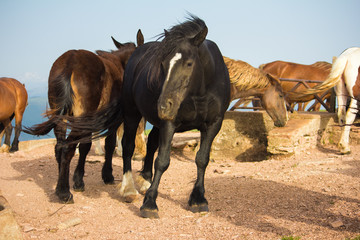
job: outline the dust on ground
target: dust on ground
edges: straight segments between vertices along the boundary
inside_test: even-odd
[[[58,174],[58,169],[54,154],[54,146],[50,144],[28,151],[20,151],[12,154],[0,153],[0,189],[12,208],[23,233],[24,239],[207,239],[280,239],[285,236],[300,237],[300,239],[351,239],[360,235],[360,160],[360,149],[353,144],[351,155],[339,155],[335,146],[329,146],[307,150],[295,155],[275,159],[271,158],[257,162],[239,162],[232,159],[216,159],[210,162],[206,172],[205,185],[210,212],[204,215],[191,213],[187,207],[187,202],[196,177],[195,155],[193,148],[185,146],[184,151],[172,150],[170,167],[164,174],[161,181],[157,201],[160,219],[145,219],[140,217],[139,209],[144,198],[141,194],[134,203],[125,203],[118,194],[116,185],[105,185],[101,179],[102,156],[96,156],[92,150],[87,159],[84,192],[73,192],[75,203],[66,205],[59,202],[54,193]],[[116,183],[120,184],[122,177],[122,158],[114,156],[113,166]],[[133,173],[135,177],[142,166],[141,162],[133,161]],[[177,134],[173,141],[183,141],[193,137],[185,134]],[[77,161],[76,156],[72,161],[70,180]]]

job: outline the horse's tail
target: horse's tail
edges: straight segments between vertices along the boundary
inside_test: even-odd
[[[333,63],[331,71],[327,79],[322,83],[313,88],[310,88],[300,92],[289,92],[288,94],[289,98],[295,101],[300,100],[305,96],[310,95],[316,94],[328,90],[333,87],[341,80],[342,76],[347,64],[347,58],[343,57],[338,57],[340,58],[336,58],[335,62]]]
[[[59,125],[58,119],[57,119],[53,116],[51,116],[48,120],[42,123],[34,125],[31,127],[24,127],[24,129],[22,129],[22,131],[28,134],[40,136],[41,135],[45,135],[49,133],[58,123]]]
[[[71,77],[72,73],[69,69],[61,74],[54,78],[52,78],[50,73],[50,78],[49,83],[51,80],[51,89],[49,89],[49,99],[54,107],[46,111],[44,115],[49,119],[41,124],[37,124],[31,127],[25,127],[23,131],[26,133],[33,135],[45,135],[49,133],[52,129],[56,127],[56,125],[61,124],[62,119],[56,116],[69,114],[72,112],[73,100],[74,93],[71,87]]]
[[[123,113],[121,105],[121,101],[118,99],[116,99],[111,102],[95,112],[79,116],[58,115],[54,116],[55,122],[62,122],[66,124],[66,126],[79,133],[79,135],[84,136],[80,139],[76,140],[76,142],[90,141],[100,137],[103,137],[115,132],[123,121]]]

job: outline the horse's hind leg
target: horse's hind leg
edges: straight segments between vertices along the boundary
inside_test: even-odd
[[[211,146],[213,140],[220,129],[221,125],[221,120],[220,118],[213,123],[206,129],[201,131],[201,139],[200,148],[196,155],[196,159],[195,160],[197,168],[197,179],[196,181],[188,202],[191,212],[208,212],[208,203],[204,195],[205,191],[204,184],[204,179],[205,171],[209,161]]]
[[[341,153],[344,154],[348,154],[351,152],[349,144],[349,138],[351,126],[355,119],[356,115],[358,111],[357,106],[357,100],[356,100],[352,98],[350,102],[350,105],[347,111],[345,119],[345,126],[342,126],[342,131],[339,143],[338,142],[338,147]]]
[[[143,168],[140,173],[140,174],[137,179],[137,183],[140,187],[140,193],[145,194],[145,193],[151,185],[153,173],[152,172],[153,163],[154,155],[159,145],[159,130],[157,127],[153,127],[148,137],[147,146],[147,151],[144,162]]]
[[[2,122],[1,125],[0,124],[2,130],[0,131],[1,133],[0,146],[1,144],[1,140],[4,134],[5,135],[4,144],[1,146],[0,151],[1,152],[9,152],[10,148],[10,142],[12,127],[10,120],[9,119],[7,120]]]
[[[10,152],[13,152],[18,151],[19,138],[22,127],[22,116],[23,112],[21,113],[16,113],[15,115],[15,119],[14,138],[11,147]]]
[[[59,198],[62,201],[66,203],[73,203],[73,195],[70,193],[69,178],[70,163],[73,156],[74,156],[76,147],[76,143],[72,144],[66,144],[61,147],[61,150],[60,159],[57,159],[59,163],[59,173],[58,182],[56,188],[56,194]],[[71,131],[67,139],[69,142],[74,141],[79,137],[75,136]]]
[[[114,182],[114,178],[112,172],[113,172],[112,165],[112,159],[115,148],[116,142],[116,132],[115,130],[112,134],[108,135],[105,139],[105,161],[102,170],[102,178],[105,184],[113,184]]]
[[[83,179],[85,171],[85,163],[87,155],[91,148],[92,143],[90,142],[88,143],[80,143],[79,146],[79,158],[77,166],[74,172],[73,179],[74,183],[73,185],[73,189],[76,191],[84,191],[85,189],[85,185]]]

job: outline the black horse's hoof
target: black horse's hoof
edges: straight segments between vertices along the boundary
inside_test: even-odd
[[[104,175],[102,176],[103,182],[107,185],[113,185],[115,184],[114,177],[112,175],[108,177]]]
[[[140,213],[141,217],[146,218],[154,219],[158,219],[159,218],[158,211],[157,209],[140,209]]]
[[[84,192],[85,190],[85,185],[83,184],[74,184],[73,187],[74,191],[79,192]]]
[[[107,185],[115,185],[115,181],[109,181],[105,182],[105,181],[103,182]]]
[[[205,213],[209,212],[209,209],[207,204],[195,204],[191,206],[190,207],[190,211],[194,213]]]
[[[73,198],[73,194],[69,193],[71,194],[60,194],[56,193],[60,201],[65,204],[73,204],[74,202]]]

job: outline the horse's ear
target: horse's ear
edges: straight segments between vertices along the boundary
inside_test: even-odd
[[[334,63],[337,59],[336,55],[335,57],[334,55],[332,58],[332,63]]]
[[[164,31],[164,36],[167,37],[169,33],[165,28]]]
[[[117,41],[111,36],[112,39],[115,45],[118,49],[122,48],[124,45]]]
[[[280,84],[280,80],[271,74],[267,73],[265,74],[267,75],[269,80],[270,80],[271,85],[275,85]]]
[[[137,33],[137,46],[140,46],[144,44],[144,37],[141,31],[141,29],[139,29]]]
[[[206,37],[208,32],[208,28],[205,26],[195,37],[191,39],[191,42],[196,46],[200,46],[202,44]]]

